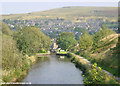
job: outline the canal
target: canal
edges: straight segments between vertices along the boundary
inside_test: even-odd
[[[54,55],[50,55],[50,56],[42,58],[40,57],[38,62],[32,66],[30,70],[29,71],[28,75],[26,77],[23,81],[24,82],[31,82],[31,84],[83,84],[83,82],[82,71],[75,67],[76,66],[72,63],[70,61],[67,57],[63,58],[60,58],[60,56]]]

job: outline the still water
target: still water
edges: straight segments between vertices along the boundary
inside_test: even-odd
[[[62,56],[60,59],[60,56],[52,55],[50,55],[50,56],[42,58],[39,58],[39,59],[38,63],[32,66],[27,76],[23,81],[24,82],[31,82],[31,84],[83,84],[83,82],[82,71],[75,67],[76,66],[72,63],[70,61],[67,57],[63,58]]]

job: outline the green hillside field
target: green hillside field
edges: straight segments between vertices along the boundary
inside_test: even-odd
[[[77,6],[74,6],[70,7],[65,7],[53,9],[44,11],[36,12],[29,13],[25,14],[18,14],[2,15],[3,20],[4,19],[24,19],[22,20],[27,19],[37,19],[41,18],[45,19],[43,18],[49,18],[47,19],[51,18],[53,19],[58,17],[61,18],[72,20],[77,18],[86,17],[86,18],[89,17],[95,17],[93,18],[97,17],[101,17],[115,19],[117,16],[118,12],[118,8],[116,7],[85,7]]]

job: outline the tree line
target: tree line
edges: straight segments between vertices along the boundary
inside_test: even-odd
[[[20,78],[21,75],[25,73],[25,71],[29,69],[30,65],[27,59],[26,55],[35,55],[37,53],[41,53],[46,52],[50,49],[51,43],[51,42],[50,38],[40,31],[40,29],[36,27],[25,27],[21,29],[18,29],[18,31],[11,31],[8,26],[4,23],[2,21],[2,26],[0,28],[0,33],[3,33],[1,34],[0,34],[2,37],[2,69],[3,73],[2,74],[2,78],[3,82],[8,82],[12,81],[16,78]]]
[[[88,49],[93,48],[93,49],[101,47],[100,46],[100,39],[101,39],[111,34],[115,34],[116,33],[112,30],[107,28],[103,25],[102,29],[97,32],[97,33],[90,35],[87,31],[83,30],[82,31],[80,30],[82,33],[83,34],[79,37],[78,43],[77,41],[75,38],[75,37],[74,33],[70,32],[65,32],[59,33],[59,35],[56,41],[60,48],[64,49],[65,50],[69,50],[70,51],[73,47],[77,45],[77,42],[79,45],[79,50],[84,50]]]

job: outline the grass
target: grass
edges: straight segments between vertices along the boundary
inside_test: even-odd
[[[64,51],[59,51],[61,52],[57,52],[57,54],[68,54],[68,52]]]
[[[58,8],[45,11],[35,12],[24,14],[18,14],[8,15],[4,15],[2,16],[4,20],[5,19],[42,19],[40,18],[44,19],[48,18],[47,19],[51,18],[53,19],[59,17],[61,18],[73,20],[74,19],[85,16],[86,17],[94,16],[95,17],[108,17],[108,19],[110,15],[112,19],[112,16],[116,17],[118,15],[114,15],[114,13],[117,13],[117,7],[86,7],[76,6],[72,6],[74,7]]]
[[[117,38],[115,38],[115,39],[109,42],[110,41],[106,41],[106,44],[105,42],[101,43],[99,47],[92,51],[95,53],[99,51],[102,52],[100,51],[104,51],[111,47],[111,45],[112,45],[116,43]]]

